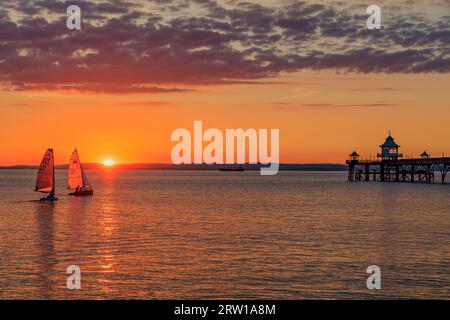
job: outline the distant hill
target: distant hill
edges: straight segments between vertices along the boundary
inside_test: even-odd
[[[121,170],[217,170],[224,165],[208,165],[204,164],[200,165],[193,164],[181,165],[158,163],[151,163],[149,164],[143,163],[141,164],[119,164],[115,165],[110,169]],[[346,171],[348,166],[341,164],[280,164],[279,171]],[[13,166],[0,166],[0,169],[38,169],[38,166],[20,165]],[[105,169],[104,164],[92,163],[83,164],[84,168],[90,170],[101,169]],[[244,164],[243,166],[246,171],[259,170],[262,165]],[[68,169],[68,164],[54,166],[57,169]]]

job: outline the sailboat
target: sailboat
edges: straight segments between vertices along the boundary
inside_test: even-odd
[[[37,176],[36,183],[35,191],[45,193],[49,193],[47,197],[44,197],[39,200],[44,201],[56,201],[57,199],[55,196],[55,177],[54,158],[53,149],[49,148],[44,155],[39,168]]]
[[[68,189],[76,190],[68,195],[81,196],[93,195],[93,189],[89,181],[81,164],[77,150],[76,148],[72,153],[69,164],[68,181]]]

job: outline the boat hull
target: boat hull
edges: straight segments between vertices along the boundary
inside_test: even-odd
[[[223,168],[219,168],[219,171],[244,171],[244,168],[230,169]]]
[[[88,196],[93,195],[93,190],[80,190],[82,191],[77,191],[70,193],[69,194],[69,195],[74,196]]]
[[[51,202],[56,201],[59,199],[56,197],[44,197],[40,198],[40,201],[43,202]]]

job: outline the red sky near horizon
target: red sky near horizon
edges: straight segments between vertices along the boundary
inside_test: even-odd
[[[66,25],[66,1],[44,1],[21,8],[19,1],[0,5],[0,77],[0,165],[38,164],[46,148],[53,146],[57,163],[67,163],[74,145],[78,148],[82,162],[102,162],[109,158],[118,163],[171,163],[170,152],[175,143],[170,140],[171,132],[178,128],[192,129],[194,120],[202,120],[204,128],[280,128],[280,160],[284,163],[342,163],[354,149],[364,157],[375,155],[390,129],[404,154],[418,155],[425,150],[435,156],[450,154],[449,73],[450,69],[448,8],[442,0],[426,6],[417,1],[380,1],[383,29],[367,31],[365,7],[357,1],[351,1],[343,8],[331,1],[299,3],[295,2],[267,1],[241,4],[218,1],[192,1],[188,3],[173,0],[163,5],[152,1],[140,1],[105,3],[101,1],[80,1],[82,16],[82,30],[67,30]]]

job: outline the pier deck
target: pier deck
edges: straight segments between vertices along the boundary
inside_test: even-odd
[[[397,159],[373,160],[365,160],[353,159],[345,161],[349,167],[348,174],[348,181],[371,181],[394,182],[414,182],[433,183],[435,180],[435,172],[440,173],[440,180],[444,185],[446,176],[450,168],[450,157],[441,157],[437,158],[419,158]]]

